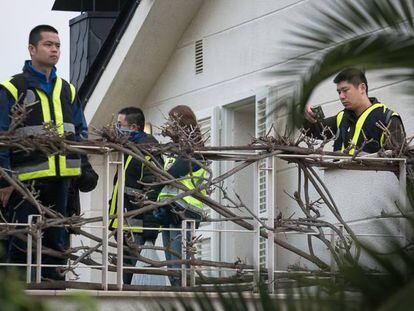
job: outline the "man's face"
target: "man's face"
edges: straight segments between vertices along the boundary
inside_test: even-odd
[[[41,66],[48,67],[52,67],[56,65],[59,59],[60,55],[60,42],[58,34],[51,32],[41,32],[41,40],[35,45],[29,44],[29,50],[33,63]]]
[[[137,125],[135,124],[129,124],[127,120],[126,119],[126,115],[124,114],[118,114],[117,121],[117,128],[122,131],[127,132],[133,131],[137,131],[139,130]]]
[[[126,115],[124,114],[118,114],[117,122],[117,126],[120,128],[129,128],[129,125],[126,119]]]
[[[342,81],[337,84],[337,91],[339,95],[339,98],[345,108],[345,109],[353,111],[357,110],[359,106],[363,103],[363,100],[366,95],[366,87],[364,83],[359,84],[358,86],[354,86],[354,85],[346,81]]]

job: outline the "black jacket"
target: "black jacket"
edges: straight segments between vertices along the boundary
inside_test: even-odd
[[[157,181],[156,177],[147,166],[146,166],[139,160],[132,157],[125,172],[125,188],[130,188],[135,189],[139,192],[145,193],[148,199],[156,202],[159,192],[158,188],[151,186],[146,186],[141,183],[151,184]],[[128,211],[136,210],[143,207],[136,199],[135,195],[128,194],[125,190],[124,195],[124,208]],[[143,225],[147,227],[159,227],[159,222],[154,217],[152,211],[135,217],[133,218],[143,221]],[[158,142],[152,135],[140,132],[142,133],[136,139],[132,139],[132,142],[136,143],[138,147],[141,145],[145,148],[145,145],[158,144]],[[163,168],[164,164],[161,154],[156,154],[151,156],[153,156],[161,169]],[[155,231],[144,231],[145,238],[150,239],[156,238],[157,232]],[[111,208],[110,209],[110,214],[116,214],[118,207],[116,203],[115,210],[111,211]],[[118,198],[113,195],[108,205],[111,207],[113,199]],[[124,160],[125,166],[129,156],[125,154]],[[116,173],[114,180],[114,186],[117,182],[118,178]],[[113,220],[110,223],[110,229],[113,229]]]
[[[392,115],[393,112],[387,108],[385,112],[381,109],[375,109],[369,114],[364,123],[357,144],[360,148],[364,143],[365,138],[362,132],[365,134],[366,140],[372,140],[363,146],[362,151],[369,153],[373,153],[378,152],[381,148],[380,142],[383,130],[376,124],[380,122],[386,126],[390,132],[390,139],[385,141],[383,148],[393,150],[404,142],[405,138],[405,134],[403,125],[401,119],[398,115]],[[308,130],[307,135],[320,139],[324,139],[324,136],[329,139],[334,137],[334,151],[341,151],[342,144],[347,148],[354,135],[358,118],[354,112],[349,110],[344,109],[343,114],[342,121],[338,129],[337,122],[337,116],[327,118],[317,123],[312,124],[306,121],[304,125],[305,130]],[[370,98],[373,105],[380,102],[375,98]]]

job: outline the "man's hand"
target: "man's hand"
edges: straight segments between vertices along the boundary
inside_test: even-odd
[[[9,187],[1,188],[0,191],[0,202],[1,202],[3,207],[6,207],[9,201],[11,195],[14,189],[13,186],[7,186]]]
[[[312,111],[310,103],[305,106],[304,115],[305,119],[309,121],[311,123],[315,123],[317,122],[316,118],[316,114]]]

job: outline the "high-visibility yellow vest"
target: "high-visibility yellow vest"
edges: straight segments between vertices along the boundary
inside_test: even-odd
[[[179,182],[190,190],[194,189],[201,184],[205,184],[206,169],[201,168],[196,171],[191,172],[185,176],[186,178]],[[185,208],[196,209],[203,209],[203,203],[197,199],[192,196],[187,196],[175,202]],[[158,201],[162,201],[169,197],[173,197],[183,192],[182,190],[172,186],[166,184],[161,191],[158,197]],[[165,162],[165,171],[177,160],[173,157],[168,157]],[[206,190],[202,189],[200,192],[202,195],[206,195]]]
[[[343,153],[347,147],[351,145],[351,149],[348,152],[349,155],[354,155],[355,151],[355,147],[359,147],[358,143],[363,137],[362,133],[364,126],[376,127],[375,123],[371,124],[367,124],[367,121],[372,113],[379,110],[382,121],[386,127],[391,116],[398,116],[398,114],[387,108],[384,104],[380,103],[375,103],[364,111],[358,118],[355,126],[355,130],[351,140],[348,142],[342,140],[340,149]],[[343,121],[344,111],[342,111],[337,114],[336,120],[337,130],[338,128],[337,140],[340,136],[341,125]],[[385,135],[383,131],[378,137],[370,137],[376,139],[377,138],[380,147],[384,146]],[[370,120],[370,123],[381,121],[376,119],[374,120]]]
[[[34,101],[30,104],[28,116],[23,125],[16,130],[16,132],[25,135],[35,135],[44,133],[44,124],[53,123],[56,128],[59,135],[75,135],[75,128],[72,117],[71,106],[75,99],[75,90],[74,86],[65,81],[57,76],[51,98],[43,90],[30,88],[26,90],[26,99],[29,93]],[[22,181],[35,179],[39,178],[61,176],[61,177],[72,176],[78,176],[81,172],[81,161],[78,155],[53,155],[47,156],[40,152],[36,152],[28,156],[22,152],[16,151],[12,151],[11,159],[12,169],[17,172],[18,178]],[[17,81],[20,77],[17,75],[0,84],[3,87],[11,94],[16,103],[19,101],[21,95]]]
[[[117,214],[117,207],[118,201],[117,203],[119,183],[119,177],[117,179],[114,186],[109,209],[109,215],[111,216]],[[130,154],[126,159],[123,172],[123,179],[125,182],[125,174],[133,158]],[[109,226],[112,231],[118,227],[118,218],[113,218],[108,221]],[[124,194],[131,195],[135,192],[139,192],[142,190],[129,187],[124,187]],[[141,163],[141,176],[137,176],[136,180],[142,180],[144,172],[144,163]],[[143,230],[134,228],[132,229],[125,228],[125,230],[141,233],[143,232]],[[134,223],[135,226],[142,226],[144,225],[143,221],[139,222],[137,219]],[[145,156],[145,160],[151,160],[151,156]],[[129,226],[126,223],[125,226]]]

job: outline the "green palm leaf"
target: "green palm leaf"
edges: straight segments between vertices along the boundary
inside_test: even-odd
[[[291,110],[291,120],[290,124],[298,126],[303,123],[303,114],[304,108],[312,92],[320,83],[339,71],[347,67],[361,67],[365,69],[399,69],[398,71],[393,70],[393,76],[384,74],[385,78],[413,80],[414,76],[414,29],[413,25],[414,15],[414,1],[394,0],[380,0],[360,1],[330,1],[326,8],[316,8],[317,15],[307,14],[313,18],[304,22],[292,31],[295,41],[288,44],[297,49],[300,57],[294,59],[282,68],[275,70],[272,74],[285,77],[289,77],[292,82],[277,86],[279,97],[276,101],[275,107],[288,106]]]

